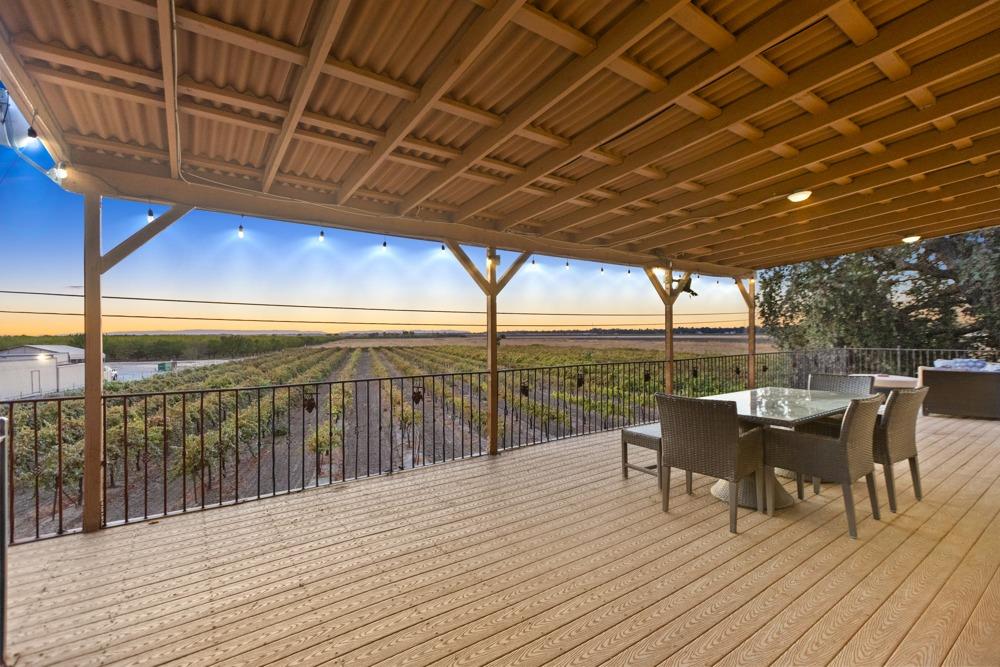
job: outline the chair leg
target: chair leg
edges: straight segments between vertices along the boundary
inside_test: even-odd
[[[656,473],[658,489],[662,492],[663,486],[663,471],[662,458],[658,458],[656,468]]]
[[[889,508],[891,512],[895,513],[897,510],[896,498],[894,484],[894,480],[893,463],[886,463],[882,466],[885,479]]]
[[[914,493],[917,500],[922,500],[922,493],[919,468],[917,456],[914,456],[908,459],[910,467],[913,484]]]
[[[621,470],[623,478],[628,479],[628,469],[627,465],[628,461],[628,446],[626,442],[623,437],[621,445]]]
[[[850,537],[856,539],[857,537],[857,528],[852,489],[851,483],[843,483],[842,487],[849,532]]]
[[[797,496],[799,500],[804,500],[804,494],[803,475],[800,473],[796,473],[796,478]]]
[[[667,466],[662,466],[662,483],[660,491],[661,491],[662,503],[662,510],[667,513],[669,509],[669,498],[670,486],[671,468]]]
[[[812,478],[813,484],[814,495],[819,495],[821,492],[821,479],[817,476],[814,475]]]
[[[686,472],[686,493],[690,496],[693,492],[693,475],[692,471],[688,470]]]
[[[738,498],[739,482],[728,482],[729,496],[729,506],[730,528],[730,533],[737,534],[737,518]]]
[[[866,474],[866,479],[872,510],[873,519],[880,520],[880,511],[875,479],[874,471]]]
[[[767,512],[769,516],[773,516],[775,507],[775,486],[776,482],[774,474],[774,468],[770,466],[765,466],[766,502]]]
[[[758,513],[766,513],[765,497],[765,479],[762,468],[758,467],[755,472],[756,501]]]

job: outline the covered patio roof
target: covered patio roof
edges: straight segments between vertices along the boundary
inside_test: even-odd
[[[745,277],[750,270],[895,243],[904,235],[936,236],[995,225],[1000,204],[1000,111],[1000,9],[996,0],[739,0],[415,0],[393,3],[338,0],[8,0],[0,11],[0,77],[55,159],[69,167],[62,185],[71,190],[359,230],[646,266],[671,262],[676,269]],[[786,195],[807,189],[813,196],[795,204]]]

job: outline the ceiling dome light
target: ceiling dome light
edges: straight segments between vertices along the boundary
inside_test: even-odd
[[[238,238],[243,239],[245,234],[244,227],[241,223],[238,227]]]
[[[801,191],[794,192],[786,196],[788,200],[794,203],[798,203],[806,200],[810,198],[812,194],[812,192],[808,190],[803,190]]]
[[[152,211],[151,207],[147,209],[146,220],[147,218],[147,224],[151,223],[153,222],[155,218],[153,210]]]
[[[912,244],[920,241],[922,237],[919,235],[910,235],[902,238],[902,243]]]

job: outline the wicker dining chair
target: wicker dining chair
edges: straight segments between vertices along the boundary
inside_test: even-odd
[[[873,451],[875,426],[882,400],[881,394],[853,399],[844,415],[839,436],[834,437],[778,428],[766,428],[764,459],[767,471],[773,473],[773,468],[778,467],[794,471],[800,488],[802,475],[810,475],[842,485],[849,532],[852,538],[858,537],[852,490],[853,482],[865,476],[870,497],[873,518],[881,519],[875,485]],[[767,490],[767,505],[770,512],[773,507],[774,487],[769,482]],[[772,473],[766,478],[773,479]]]
[[[921,501],[922,495],[916,445],[916,422],[924,400],[929,390],[926,386],[918,389],[894,389],[889,395],[884,412],[878,419],[874,434],[874,461],[882,465],[886,486],[890,510],[895,513],[897,508],[894,484],[893,464],[905,460],[909,462],[915,498]]]
[[[809,375],[807,388],[811,390],[818,390],[829,391],[857,396],[867,396],[874,393],[873,387],[874,379],[871,375],[847,375],[819,373]],[[818,419],[795,427],[796,431],[834,437],[839,435],[842,419],[840,415]],[[814,493],[819,495],[821,488],[821,478],[814,476],[812,480]],[[801,500],[802,492],[800,483],[799,496]]]
[[[874,376],[868,375],[845,375],[820,373],[809,375],[807,389],[812,390],[820,390],[860,396],[869,396],[873,391]]]
[[[763,429],[755,428],[742,432],[735,402],[689,398],[663,394],[656,394],[662,432],[662,478],[661,493],[663,510],[668,512],[671,467],[686,470],[728,481],[730,532],[736,533],[739,482],[751,475],[756,477],[757,508],[764,512],[763,447]]]

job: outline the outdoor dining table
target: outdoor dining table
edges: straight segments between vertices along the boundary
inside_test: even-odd
[[[785,427],[789,428],[825,417],[844,413],[855,396],[836,392],[778,387],[764,387],[754,389],[701,397],[705,399],[735,401],[739,419],[749,424]],[[753,476],[740,481],[738,505],[756,509],[756,488]],[[779,484],[775,484],[775,509],[787,507],[794,503],[794,498]],[[711,486],[711,494],[719,499],[728,501],[728,485],[723,479]]]

